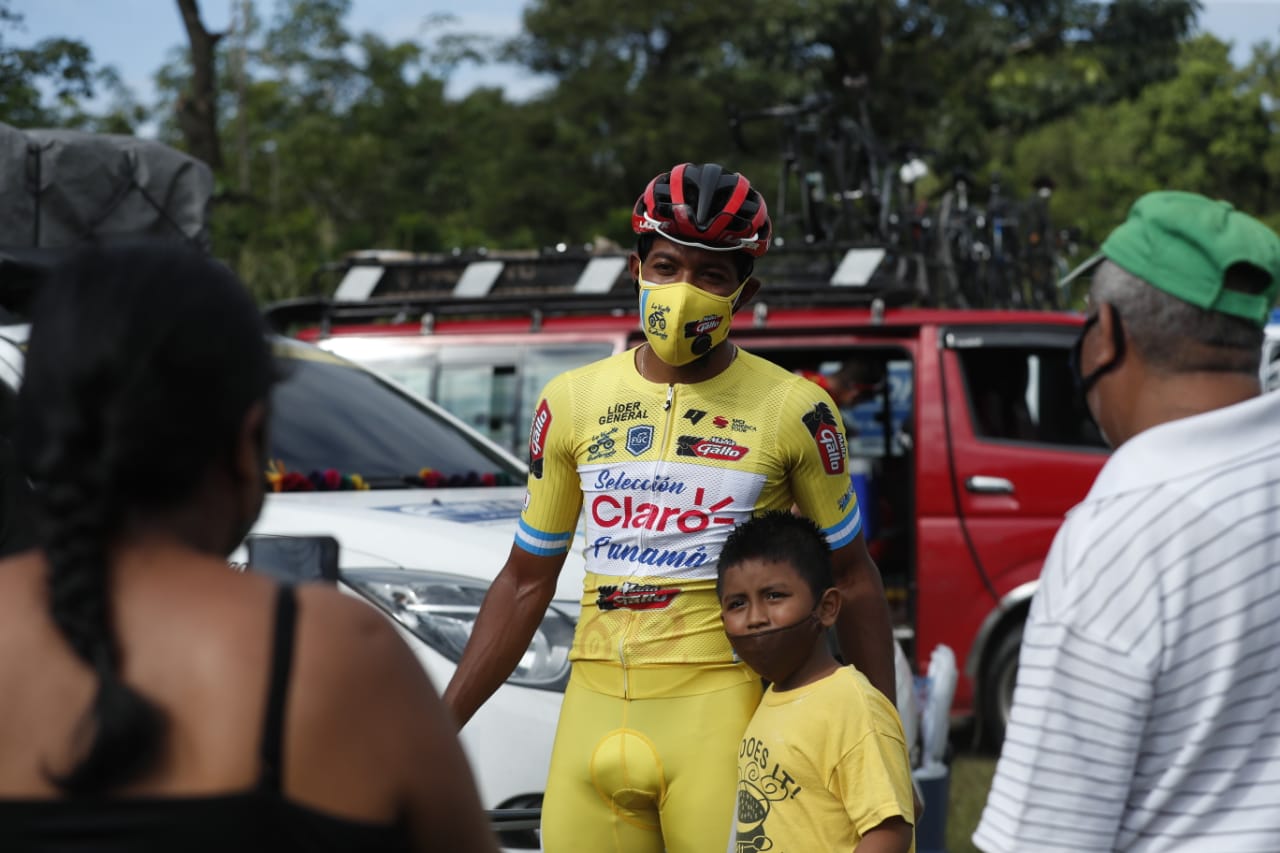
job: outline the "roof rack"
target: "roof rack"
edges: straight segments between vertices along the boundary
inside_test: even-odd
[[[439,318],[472,318],[529,317],[531,329],[538,330],[546,318],[590,314],[609,314],[620,316],[638,313],[635,295],[608,294],[556,294],[500,296],[476,299],[457,299],[446,297],[381,298],[365,301],[339,301],[323,297],[305,297],[275,302],[263,309],[266,319],[274,330],[286,334],[302,326],[319,325],[321,334],[328,335],[333,325],[383,322],[400,323],[420,321],[424,332],[430,332]],[[753,301],[757,306],[778,307],[833,307],[870,306],[877,301],[890,307],[914,304],[919,298],[913,290],[899,289],[868,292],[844,292],[831,289],[823,290],[770,289]]]
[[[364,252],[321,268],[313,278],[317,295],[275,302],[263,309],[270,325],[284,333],[303,325],[319,325],[325,335],[334,323],[407,322],[421,318],[425,332],[441,317],[497,317],[528,316],[536,329],[545,317],[597,313],[627,314],[637,311],[634,287],[623,252],[553,251],[521,251],[407,257],[402,253]],[[807,307],[869,305],[877,299],[890,306],[916,303],[926,296],[911,263],[904,263],[881,246],[866,243],[777,248],[756,263],[756,273],[767,285],[760,300],[771,306]],[[328,297],[326,280],[341,276]]]

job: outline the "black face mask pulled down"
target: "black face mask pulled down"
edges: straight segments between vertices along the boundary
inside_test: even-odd
[[[1099,314],[1095,313],[1086,320],[1070,352],[1070,368],[1079,393],[1083,398],[1106,373],[1116,368],[1125,356],[1125,341],[1121,317],[1115,307],[1111,305],[1114,356],[1110,361],[1100,366],[1086,376],[1082,374],[1081,355],[1084,339],[1092,328],[1098,323]]]
[[[811,654],[815,643],[824,629],[815,611],[794,624],[764,631],[746,634],[727,634],[728,640],[738,657],[766,680],[775,684],[788,678],[802,666]]]

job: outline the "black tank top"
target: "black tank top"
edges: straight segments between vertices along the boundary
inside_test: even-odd
[[[70,799],[0,800],[0,851],[51,853],[136,853],[140,851],[181,851],[185,853],[267,851],[407,851],[410,843],[405,825],[362,822],[331,816],[287,800],[282,789],[284,711],[293,653],[296,600],[292,587],[281,587],[277,595],[271,676],[261,746],[262,773],[254,788],[243,792],[209,796],[173,797],[97,797]]]

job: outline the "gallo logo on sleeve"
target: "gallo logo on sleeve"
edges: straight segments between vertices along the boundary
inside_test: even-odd
[[[537,408],[531,427],[529,444],[530,472],[536,478],[541,479],[543,471],[543,456],[552,418],[548,403],[544,398]]]
[[[847,450],[844,436],[836,426],[836,420],[828,405],[820,402],[809,412],[802,417],[803,422],[815,440],[824,469],[828,474],[835,475],[842,474],[846,471],[845,462]]]

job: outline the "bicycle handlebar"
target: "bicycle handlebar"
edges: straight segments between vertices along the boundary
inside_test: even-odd
[[[731,110],[729,118],[730,132],[736,146],[745,153],[749,154],[753,153],[742,132],[743,125],[749,121],[770,120],[781,120],[788,126],[794,125],[792,120],[804,116],[825,112],[830,109],[832,99],[828,96],[812,96],[798,103],[790,104],[782,104],[746,112]]]

